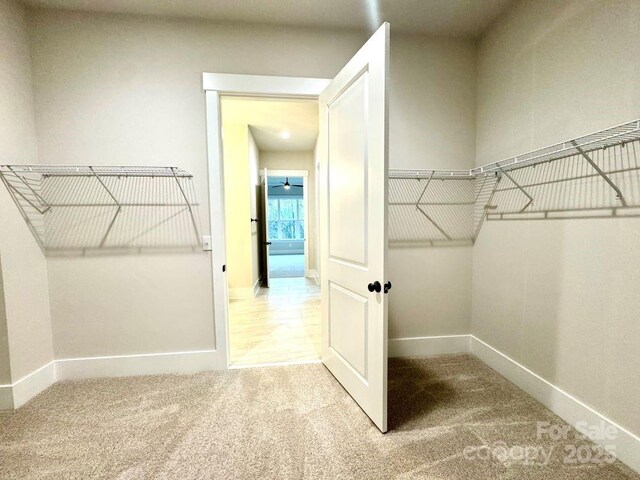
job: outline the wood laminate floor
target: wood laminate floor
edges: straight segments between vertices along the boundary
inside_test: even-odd
[[[230,301],[229,308],[230,348],[230,357],[232,366],[271,363],[312,361],[320,359],[320,341],[321,331],[320,323],[321,305],[320,288],[312,279],[300,278],[281,278],[271,279],[270,288],[261,288],[257,296],[252,299]]]

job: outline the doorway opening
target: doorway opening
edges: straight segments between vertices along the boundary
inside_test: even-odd
[[[318,159],[312,172],[317,172],[320,210],[321,250],[320,260],[321,308],[321,361],[383,433],[387,431],[387,387],[388,293],[392,285],[387,279],[388,131],[389,24],[384,22],[333,79],[222,74],[203,74],[203,86],[205,90],[210,191],[211,253],[213,283],[215,339],[214,361],[229,360],[230,330],[228,275],[229,252],[236,242],[229,242],[227,228],[231,206],[226,200],[227,186],[224,161],[229,159],[225,137],[229,130],[222,125],[221,101],[225,95],[261,95],[267,99],[284,96],[291,101],[313,99],[317,115],[310,117],[319,126],[315,149]],[[258,150],[255,139],[245,143],[239,157]],[[236,208],[236,217],[241,218],[252,209]],[[244,189],[247,183],[241,179],[230,188]],[[258,192],[249,180],[250,192]],[[246,123],[241,133],[250,131]],[[281,131],[282,139],[290,134]]]
[[[231,367],[271,364],[312,362],[321,360],[321,297],[318,276],[318,256],[317,171],[316,146],[318,135],[318,100],[222,95],[220,99],[224,174],[225,219],[227,266],[229,363]]]
[[[304,277],[309,268],[305,268],[307,252],[305,252],[305,213],[306,205],[304,177],[267,175],[267,206],[266,210],[267,226],[267,240],[269,244],[268,279],[283,278],[295,278]]]

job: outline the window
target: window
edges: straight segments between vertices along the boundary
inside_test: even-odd
[[[268,234],[269,240],[289,240],[304,239],[304,207],[303,198],[297,197],[271,197],[268,201]]]

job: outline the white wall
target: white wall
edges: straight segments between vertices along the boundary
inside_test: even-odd
[[[4,291],[4,315],[0,313],[0,321],[5,321],[4,327],[0,327],[0,384],[13,383],[53,360],[53,353],[47,277],[47,266],[43,255],[7,191],[4,185],[0,184],[0,247],[2,287]],[[38,163],[36,142],[29,45],[24,11],[21,6],[9,0],[0,0],[0,164],[15,163]],[[7,361],[10,356],[10,369]]]
[[[33,162],[37,157],[37,147],[34,116],[34,109],[31,77],[32,73],[31,68],[28,36],[24,9],[12,0],[0,0],[0,95],[3,118],[0,122],[0,163],[24,163]]]
[[[391,44],[390,115],[390,168],[428,168],[463,169],[472,167],[475,153],[476,47],[471,42],[452,39],[428,39],[417,36],[396,36],[392,34]],[[459,334],[467,334],[470,329],[471,307],[471,247],[391,248],[388,257],[389,279],[393,284],[389,302],[389,338],[399,338]]]
[[[640,383],[637,376],[640,369],[640,295],[636,286],[640,283],[640,219],[490,222],[486,223],[473,252],[473,334],[633,432],[640,434]],[[640,25],[640,3],[634,0],[548,0],[521,3],[493,27],[480,43],[478,75],[477,164],[484,164],[640,117],[640,43],[636,40]]]
[[[37,123],[42,163],[178,165],[194,174],[199,200],[205,204],[208,196],[202,71],[318,77],[333,77],[369,36],[359,32],[212,24],[206,22],[40,10],[30,14],[30,23]],[[213,347],[213,324],[210,259],[206,253],[173,257],[121,257],[50,260],[49,273],[57,357],[116,354],[200,349]],[[392,35],[390,154],[392,167],[467,166],[474,154],[475,44],[470,41]],[[469,331],[470,299],[471,266],[470,249],[450,249],[407,249],[390,251],[391,279],[395,284],[391,302],[390,336],[417,336]],[[111,304],[124,295],[131,305]],[[460,298],[443,295],[448,291],[460,292]],[[208,218],[206,205],[199,211],[202,219]],[[108,329],[108,339],[99,332]]]
[[[230,124],[223,121],[224,175],[226,218],[225,222],[227,253],[227,278],[229,289],[229,293],[232,298],[247,296],[252,290],[253,281],[252,260],[252,227],[250,223],[251,209],[251,196],[250,191],[251,181],[249,152],[250,148],[249,127],[245,124]]]
[[[257,216],[257,190],[260,184],[259,171],[259,152],[249,125],[225,122],[225,108],[234,108],[223,103],[222,113],[223,123],[224,175],[226,215],[225,221],[227,253],[227,278],[230,298],[247,298],[253,296],[259,283],[260,271],[259,258],[259,238],[257,224],[249,221]]]

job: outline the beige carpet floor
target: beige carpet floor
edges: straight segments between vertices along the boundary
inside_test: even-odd
[[[237,370],[186,375],[168,375],[58,383],[17,411],[0,413],[0,479],[219,479],[412,479],[633,479],[640,478],[619,462],[575,464],[564,463],[566,445],[593,447],[573,431],[562,442],[536,438],[536,421],[560,425],[564,422],[470,355],[459,355],[420,359],[390,360],[389,414],[391,431],[382,436],[321,364]],[[526,446],[553,451],[547,466],[527,464],[513,448]],[[484,444],[493,454],[476,458]],[[513,454],[504,456],[500,446],[510,449]]]

